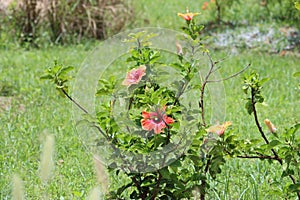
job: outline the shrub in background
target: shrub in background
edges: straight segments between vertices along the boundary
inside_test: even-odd
[[[11,35],[12,39],[17,36],[19,42],[23,45],[28,44],[35,46],[43,42],[49,42],[62,44],[67,43],[75,43],[79,42],[84,38],[104,39],[109,35],[114,34],[123,29],[128,22],[132,19],[133,11],[130,2],[122,0],[69,0],[51,0],[47,1],[27,0],[11,1],[6,8],[0,9],[1,19],[1,38]],[[6,31],[7,35],[4,34]]]
[[[133,14],[130,4],[126,3],[122,0],[91,0],[69,1],[64,0],[62,1],[55,0],[51,0],[47,6],[47,16],[49,24],[51,28],[51,38],[52,42],[58,43],[56,42],[64,43],[64,41],[69,39],[68,36],[76,36],[78,43],[84,37],[90,38],[101,39],[105,39],[108,35],[117,33],[123,29],[127,22],[129,22]]]
[[[217,0],[210,0],[204,2],[201,6],[203,13],[208,15],[210,20],[209,24],[226,24],[232,25],[236,23],[245,22],[249,23],[253,22],[262,21],[270,21],[275,20],[279,22],[284,22],[290,24],[294,24],[298,22],[300,18],[300,14],[294,7],[294,1],[288,0],[257,0],[247,1]],[[243,9],[246,5],[247,10]]]

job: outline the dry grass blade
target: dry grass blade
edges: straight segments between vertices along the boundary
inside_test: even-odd
[[[99,188],[97,187],[96,187],[92,189],[87,199],[90,200],[102,200],[103,198],[102,194]]]
[[[21,179],[18,175],[15,174],[13,177],[12,182],[12,199],[15,200],[21,200],[25,199],[24,191],[23,187],[24,189],[23,183]]]
[[[106,193],[108,189],[109,181],[108,176],[106,170],[106,168],[102,163],[99,158],[95,155],[94,158],[95,169],[96,171],[97,179],[101,186],[103,194],[104,193]]]
[[[51,173],[54,167],[53,157],[54,151],[54,137],[51,135],[47,135],[43,147],[41,156],[40,169],[40,176],[41,180],[45,185],[47,182],[51,177]]]

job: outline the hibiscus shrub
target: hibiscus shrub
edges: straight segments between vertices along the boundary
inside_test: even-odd
[[[235,76],[247,69],[249,65],[239,72],[222,80],[211,80],[211,75],[220,69],[219,62],[213,60],[208,51],[204,46],[200,33],[203,27],[193,18],[199,14],[188,12],[177,14],[185,20],[185,24],[182,29],[186,36],[180,38],[176,43],[177,53],[176,57],[170,57],[171,63],[167,63],[163,58],[163,53],[151,47],[150,39],[156,34],[142,32],[130,34],[126,41],[135,44],[129,51],[129,56],[124,60],[128,66],[126,72],[112,68],[106,70],[99,80],[96,96],[97,109],[95,118],[88,115],[84,116],[91,126],[96,128],[100,136],[94,141],[95,147],[100,149],[106,145],[110,150],[105,149],[107,166],[112,177],[119,176],[123,181],[117,185],[113,185],[106,195],[107,199],[189,199],[193,197],[197,199],[205,199],[211,181],[215,180],[228,156],[246,159],[265,159],[281,165],[283,169],[282,176],[290,179],[292,183],[285,188],[290,193],[289,197],[299,195],[299,171],[300,167],[299,158],[300,138],[295,134],[300,127],[298,123],[278,137],[277,130],[270,120],[266,119],[265,123],[272,134],[269,139],[264,132],[258,119],[256,105],[264,101],[261,91],[263,82],[267,79],[260,80],[258,74],[254,72],[244,78],[243,91],[248,95],[246,105],[249,114],[253,114],[261,139],[245,140],[238,138],[238,134],[226,129],[233,123],[228,121],[220,125],[207,126],[205,111],[205,94],[207,84],[214,82],[219,82]],[[81,109],[86,114],[90,114],[68,95],[66,84],[69,78],[66,74],[71,68],[62,66],[56,63],[54,67],[48,69],[47,74],[42,78],[53,80],[59,90]],[[163,73],[162,66],[168,66],[178,71],[179,77],[171,84],[161,83],[159,77]],[[209,68],[202,81],[197,73],[205,66],[200,64],[199,58],[208,60]]]

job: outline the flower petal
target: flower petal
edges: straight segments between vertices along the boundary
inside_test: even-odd
[[[150,119],[151,117],[151,113],[144,111],[142,111],[142,116],[146,119]]]
[[[229,127],[228,126],[232,125],[232,122],[228,121],[226,122],[225,122],[221,125],[216,125],[212,126],[207,129],[205,129],[206,131],[210,133],[214,133],[220,136],[224,134],[225,130]]]
[[[163,129],[167,126],[163,123],[165,122],[160,122],[162,123],[155,124],[154,127],[154,133],[157,134],[158,134],[162,132],[162,128]]]
[[[198,15],[201,13],[193,13],[189,12],[184,14],[182,13],[178,13],[178,17],[179,16],[186,20],[187,21],[189,21],[193,19],[193,17]]]
[[[165,114],[164,119],[164,120],[166,124],[170,124],[174,123],[174,119],[170,117],[167,117]]]
[[[146,119],[142,119],[141,121],[142,127],[144,130],[151,131],[154,127],[152,123],[152,120]]]

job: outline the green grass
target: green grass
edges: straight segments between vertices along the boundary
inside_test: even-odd
[[[0,59],[1,67],[1,80],[13,84],[17,91],[17,95],[13,97],[13,103],[10,109],[6,111],[0,111],[1,121],[0,131],[1,133],[1,159],[0,199],[10,199],[11,187],[11,178],[14,173],[18,173],[24,182],[25,186],[27,199],[40,199],[43,193],[47,192],[50,198],[57,199],[64,197],[67,199],[85,197],[90,188],[95,184],[95,178],[92,166],[92,159],[85,150],[74,129],[70,114],[71,106],[68,101],[57,96],[57,93],[52,85],[39,80],[39,78],[45,69],[53,64],[54,59],[59,60],[66,64],[78,67],[88,53],[83,47],[77,46],[76,47],[58,48],[43,50],[36,50],[28,51],[20,50],[2,51]],[[54,135],[55,139],[55,169],[48,187],[42,185],[39,176],[39,164],[41,149],[41,145],[45,138],[45,133]],[[21,104],[24,105],[24,111],[19,109]],[[62,164],[58,165],[58,160],[64,160]]]
[[[85,149],[75,129],[71,114],[72,105],[69,101],[58,96],[53,85],[39,80],[39,78],[47,67],[52,65],[54,60],[79,68],[84,60],[92,51],[95,45],[82,45],[63,47],[52,47],[47,49],[33,50],[16,49],[0,50],[0,86],[9,85],[14,95],[12,103],[6,110],[0,110],[0,199],[11,199],[12,181],[15,173],[23,180],[26,199],[40,199],[48,197],[50,199],[83,199],[87,197],[89,192],[97,183],[91,153]],[[249,73],[252,69],[258,71],[262,77],[272,78],[265,85],[263,90],[267,105],[258,106],[260,123],[267,117],[281,130],[290,126],[299,119],[300,108],[299,103],[300,95],[296,88],[299,81],[291,75],[299,69],[299,58],[292,56],[282,57],[278,55],[272,55],[248,50],[236,55],[232,55],[222,63],[221,75],[225,77],[234,73],[251,62],[251,68],[245,73]],[[208,199],[282,199],[286,196],[283,187],[290,182],[289,178],[281,180],[281,172],[279,166],[256,160],[250,160],[230,159],[228,163],[223,167],[223,171],[209,191]],[[171,28],[178,28],[180,21],[177,16],[177,12],[184,12],[186,5],[193,11],[200,11],[201,3],[194,1],[180,1],[176,2],[171,0],[163,1],[150,1],[142,0],[139,4],[135,3],[137,8],[136,17],[141,19],[135,24],[146,26],[157,26]],[[244,107],[244,95],[241,88],[241,75],[225,82],[226,96],[226,120],[233,120],[233,130],[242,137],[248,138],[259,137],[252,116],[248,115]],[[42,146],[47,134],[54,134],[55,142],[54,170],[49,184],[43,185],[39,175],[40,157]],[[228,52],[224,51],[212,52],[213,57],[222,59]]]

